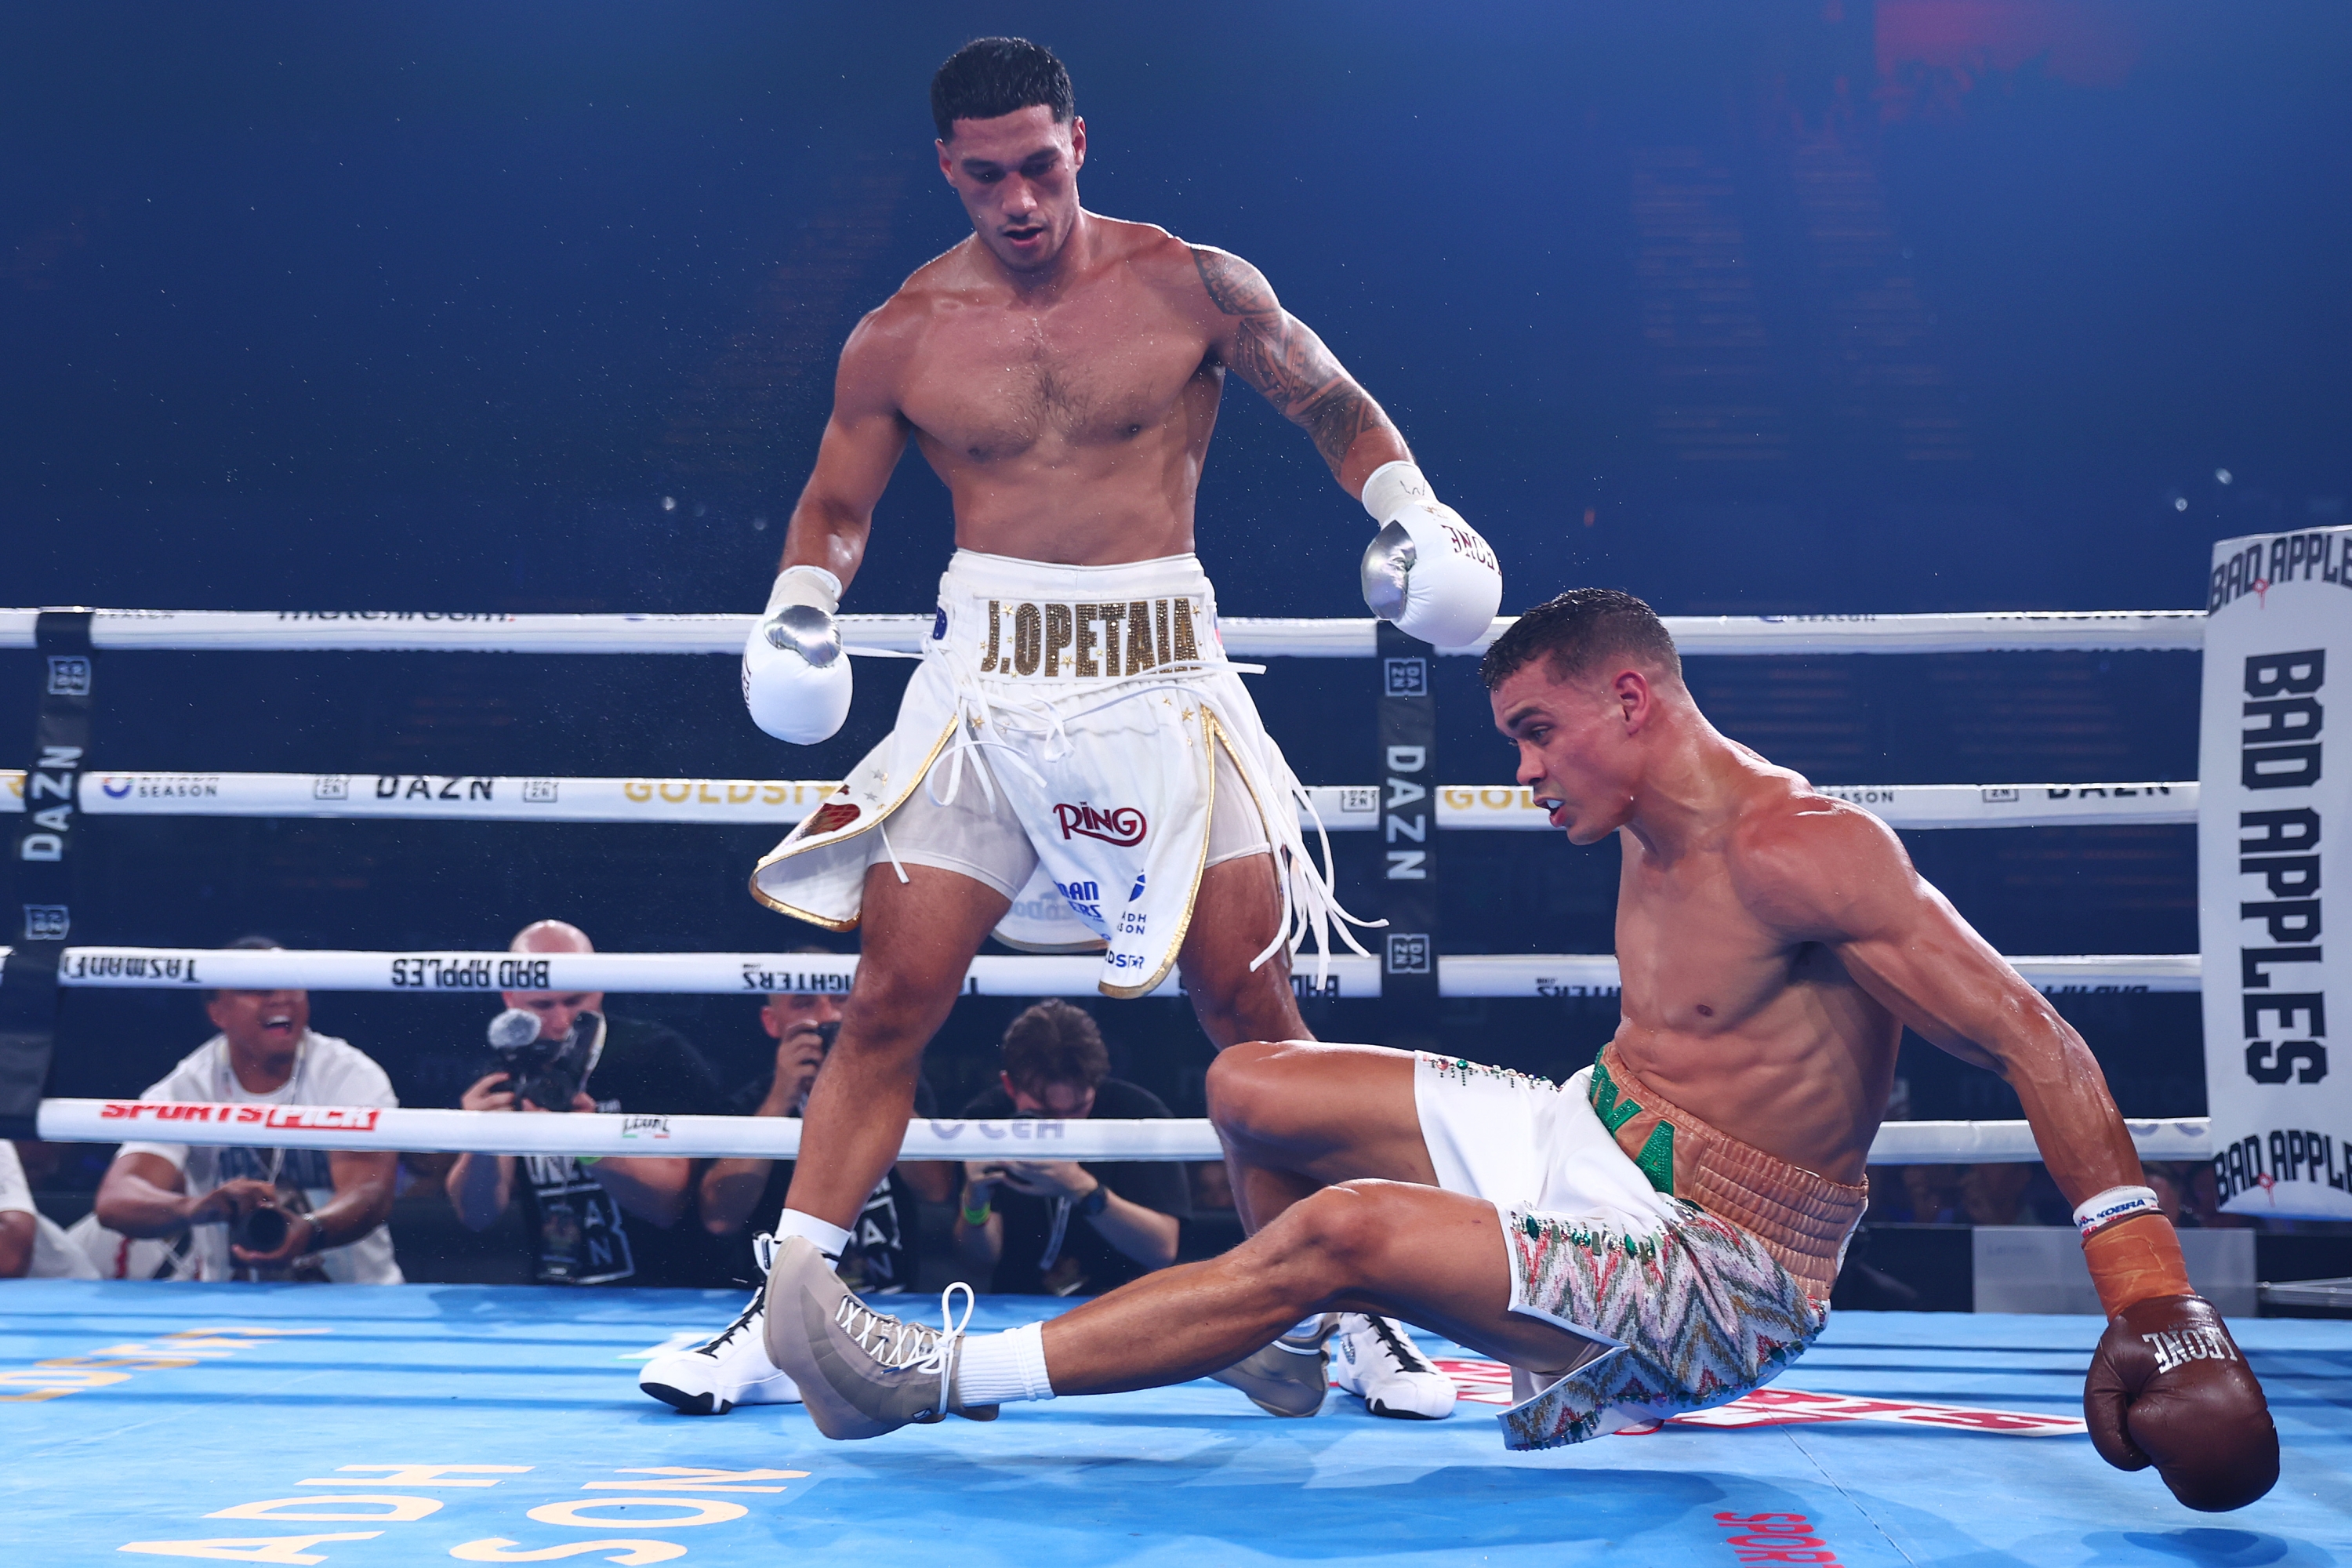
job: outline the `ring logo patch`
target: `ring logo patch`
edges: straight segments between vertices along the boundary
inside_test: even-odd
[[[1057,804],[1052,808],[1066,842],[1075,835],[1088,837],[1118,847],[1131,847],[1141,842],[1149,827],[1145,815],[1138,807],[1125,806],[1103,809],[1084,802],[1076,805]]]

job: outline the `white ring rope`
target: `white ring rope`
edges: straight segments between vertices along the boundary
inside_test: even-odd
[[[79,945],[62,950],[57,982],[66,988],[298,988],[331,991],[477,994],[509,990],[723,994],[846,994],[858,962],[853,954],[666,952],[517,955],[509,952],[189,949]],[[1609,954],[1442,955],[1438,960],[1440,995],[1452,998],[1608,997],[1620,990],[1617,960]],[[2008,960],[2028,982],[2052,995],[2199,992],[2200,955],[2192,954],[2022,956]],[[1102,968],[1097,954],[982,956],[971,961],[961,994],[1023,997],[1092,994]],[[1328,999],[1377,999],[1381,994],[1379,959],[1337,955],[1319,988],[1305,972],[1292,977],[1302,994]],[[1173,970],[1152,995],[1181,994],[1178,974]]]
[[[790,825],[798,822],[839,786],[830,781],[337,773],[130,772],[82,773],[79,784],[79,806],[87,815],[164,816]],[[1864,807],[1897,828],[2027,827],[2195,823],[2198,795],[2195,781],[2133,784],[1822,785],[1822,793]],[[1441,785],[1436,816],[1441,829],[1555,831],[1527,788],[1504,784]],[[1376,830],[1380,819],[1377,785],[1323,785],[1308,789],[1322,826],[1331,831]],[[23,812],[23,772],[0,770],[0,814]],[[1302,826],[1314,825],[1302,808]]]
[[[803,1123],[793,1118],[594,1114],[530,1116],[462,1110],[55,1099],[40,1102],[37,1131],[48,1142],[117,1142],[131,1137],[170,1142],[357,1151],[464,1152],[524,1154],[797,1158]],[[1030,1158],[1097,1161],[1221,1159],[1223,1152],[1207,1120],[910,1121],[899,1157],[912,1159]],[[2008,1121],[1891,1122],[1882,1125],[1871,1148],[1872,1164],[2029,1163],[2042,1158],[2027,1122]],[[2209,1158],[2208,1119],[2126,1120],[2142,1159],[2161,1161]]]
[[[92,612],[91,644],[100,649],[694,654],[739,655],[757,616],[733,614],[509,614],[492,612],[99,610]],[[2187,610],[1831,616],[1663,617],[1682,653],[1694,656],[2172,650],[2201,649],[2205,612]],[[1233,658],[1371,658],[1377,649],[1372,619],[1220,616],[1217,634]],[[927,611],[917,615],[845,615],[839,617],[844,642],[886,653],[917,652],[935,624]],[[0,648],[33,648],[37,609],[0,609]],[[1441,652],[1475,654],[1511,623],[1501,616],[1476,645]]]
[[[596,821],[794,822],[834,785],[812,781],[552,779],[236,773],[86,774],[80,804],[91,815],[257,816]],[[84,987],[298,986],[326,990],[478,993],[504,989],[740,994],[846,991],[854,956],[697,953],[555,954],[239,951],[79,947],[63,952],[58,984]],[[45,1141],[118,1142],[134,1126],[176,1142],[245,1145],[261,1130],[278,1147],[793,1158],[801,1123],[789,1119],[576,1115],[521,1118],[452,1110],[147,1104],[53,1099],[41,1102],[37,1131]],[[512,615],[497,613],[96,611],[90,646],[102,649],[738,654],[755,617],[744,615]],[[2203,612],[2166,610],[1823,616],[1664,617],[1679,648],[1688,656],[2201,650]],[[1843,786],[1829,789],[1901,828],[2194,822],[2197,785],[2173,784]],[[951,1159],[1035,1142],[1038,1153],[1066,1159],[1218,1159],[1222,1152],[1206,1121],[910,1123],[901,1157]],[[1613,955],[1441,956],[1439,994],[1447,997],[1610,996],[1619,988]],[[2021,957],[2010,961],[2031,983],[2053,994],[2198,991],[2198,954]],[[1889,1122],[1872,1144],[1873,1163],[2018,1162],[2040,1158],[2025,1122]],[[1377,652],[1373,620],[1220,617],[1217,632],[1231,657],[1370,658]],[[975,958],[963,994],[1027,996],[1090,992],[1100,962],[1076,955]],[[1440,827],[1548,828],[1523,789],[1463,785],[1440,792]],[[918,652],[934,621],[926,615],[841,616],[845,641],[885,654]],[[2209,1157],[2205,1119],[2126,1122],[2145,1160]],[[1370,786],[1318,786],[1313,793],[1328,826],[1372,826],[1378,813]],[[1369,999],[1381,994],[1377,960],[1335,958],[1318,996]],[[0,648],[34,648],[38,610],[0,608]],[[22,810],[23,774],[0,773],[0,812]],[[1511,623],[1499,617],[1476,646],[1438,652],[1478,653]],[[1174,974],[1154,994],[1178,994]]]

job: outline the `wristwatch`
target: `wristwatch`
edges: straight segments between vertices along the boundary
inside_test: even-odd
[[[1073,1205],[1073,1210],[1078,1216],[1091,1220],[1102,1214],[1107,1206],[1110,1194],[1107,1185],[1098,1180],[1096,1187]]]

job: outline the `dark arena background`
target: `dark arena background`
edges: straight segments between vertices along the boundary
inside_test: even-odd
[[[911,270],[971,231],[936,168],[923,89],[940,58],[977,33],[1025,34],[1068,61],[1090,137],[1085,204],[1247,257],[1391,412],[1434,482],[1496,548],[1507,613],[1579,584],[1629,589],[1669,616],[2201,608],[2213,540],[2352,521],[2352,16],[2340,5],[2107,0],[1697,0],[1671,4],[938,5],[11,5],[0,20],[0,605],[285,611],[757,612],[824,421],[844,336]],[[1490,1433],[1360,1421],[1361,1457],[1131,1502],[1038,1543],[1032,1563],[1205,1552],[1215,1562],[1600,1551],[1666,1515],[1696,1521],[1659,1561],[1761,1561],[1717,1521],[1780,1509],[1837,1562],[2341,1562],[2347,1345],[2331,1324],[2247,1325],[2291,1447],[2276,1519],[2208,1529],[2080,1442],[1917,1431],[1840,1482],[1905,1500],[1843,1537],[1823,1522],[1827,1460],[1756,1504],[1654,1448],[1765,1436],[1668,1432],[1618,1482],[1503,1466]],[[772,742],[745,718],[732,657],[101,652],[90,771],[350,773],[360,788],[487,775],[836,779],[881,738],[910,666],[864,658],[847,726],[815,748]],[[855,950],[754,904],[744,880],[778,826],[94,816],[77,829],[73,942],[207,948],[259,931],[292,948],[494,951],[533,919],[572,921],[608,952]],[[112,1561],[123,1541],[289,1528],[194,1521],[346,1464],[513,1456],[512,1407],[530,1411],[564,1462],[666,1465],[843,1467],[794,1411],[690,1424],[639,1399],[617,1354],[732,1314],[741,1296],[527,1305],[520,1224],[474,1236],[428,1182],[404,1191],[391,1229],[410,1281],[478,1287],[482,1331],[531,1344],[612,1340],[568,1375],[467,1374],[449,1427],[401,1401],[463,1357],[406,1346],[396,1302],[324,1362],[404,1425],[369,1437],[358,1410],[226,1403],[235,1418],[327,1422],[268,1472],[203,1459],[204,1487],[118,1530],[98,1502],[51,1503],[40,1561]],[[1723,731],[1825,785],[2195,780],[2200,657],[2190,651],[1693,658],[1691,687]],[[2200,945],[2194,825],[1906,832],[1919,868],[2003,953],[2194,953]],[[1199,492],[1199,550],[1228,616],[1356,617],[1366,521],[1298,433],[1234,382]],[[1451,833],[1438,847],[1437,931],[1451,953],[1610,952],[1619,853],[1528,833]],[[761,1524],[761,1550],[1022,1556],[1020,1486],[1081,1508],[1078,1482],[1016,1479],[1024,1409],[986,1433],[987,1477],[809,1490],[833,1510]],[[2065,1412],[2095,1324],[1991,1317],[1933,1334],[1937,1374],[1902,1382],[1892,1329],[1864,1331],[1850,1392]],[[1379,1002],[1307,1001],[1318,1037],[1420,1045],[1559,1079],[1590,1063],[1618,1016],[1606,995],[1451,1000],[1402,1040]],[[381,1061],[405,1107],[449,1107],[484,1068],[488,997],[319,992],[313,1021]],[[2127,1116],[2201,1116],[2207,1097],[2198,995],[2124,989],[2060,997]],[[66,991],[49,1096],[134,1097],[212,1032],[185,994]],[[1856,1248],[1855,1309],[1971,1310],[1970,1192],[1919,1204],[1893,1167]],[[1303,783],[1375,778],[1375,660],[1274,658],[1250,689]],[[290,1287],[180,1310],[162,1285],[1,1318],[11,1364],[212,1324],[329,1321]],[[911,449],[885,498],[845,613],[928,613],[951,540],[947,492]],[[1198,1118],[1212,1051],[1183,1000],[1086,998],[1122,1076]],[[1436,659],[1437,773],[1449,784],[1511,782],[1472,658]],[[735,1085],[773,1052],[745,997],[646,994],[618,1005],[688,1036]],[[961,1001],[924,1069],[948,1113],[995,1082],[998,1037],[1025,998]],[[1895,1118],[2018,1118],[1999,1080],[1906,1039]],[[51,1424],[1,1489],[62,1486],[72,1412],[117,1400],[103,1443],[144,1446],[131,1414],[178,1372],[14,1411]],[[2350,1226],[2256,1224],[2259,1279],[2352,1276]],[[2032,1531],[1987,1525],[2063,1446],[2083,1489],[2129,1489],[2137,1514],[2077,1529],[2046,1494],[2016,1503]],[[55,1143],[27,1165],[51,1219],[87,1214],[111,1149]],[[0,650],[0,767],[31,761],[38,658]],[[1150,1428],[1061,1442],[1053,1462],[1156,1488]],[[1310,1486],[1393,1487],[1373,1539],[1319,1514]],[[1380,910],[1380,844],[1335,835],[1343,902]],[[1193,1385],[1144,1407],[1172,1426],[1247,1407]],[[951,1279],[946,1205],[924,1210],[924,1282]],[[1188,1256],[1238,1239],[1230,1213],[1198,1205]],[[385,1537],[301,1549],[355,1563],[404,1561]],[[2018,1215],[2063,1226],[2066,1205],[2039,1173]],[[941,1466],[967,1432],[926,1427],[913,1451]],[[1566,1533],[1561,1487],[1601,1522]]]

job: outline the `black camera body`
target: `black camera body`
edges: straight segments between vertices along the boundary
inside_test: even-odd
[[[499,1057],[500,1068],[509,1075],[509,1089],[518,1098],[549,1111],[569,1112],[574,1098],[582,1092],[600,1054],[606,1027],[603,1015],[584,1011],[577,1015],[569,1032],[558,1041],[540,1037],[536,1015],[512,1009],[491,1021],[489,1039]],[[509,1020],[528,1021],[530,1029],[530,1037],[517,1040],[522,1026]]]

